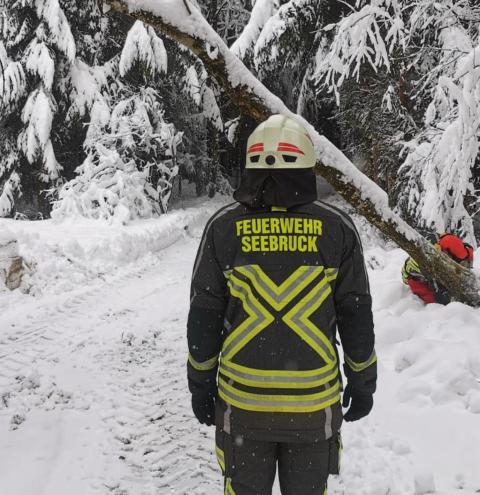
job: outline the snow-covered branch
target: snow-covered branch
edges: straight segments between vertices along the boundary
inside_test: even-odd
[[[323,136],[319,135],[309,123],[289,110],[282,101],[267,90],[248,70],[238,58],[234,55],[193,5],[187,0],[106,0],[115,11],[125,14],[151,25],[156,29],[187,47],[201,59],[209,73],[213,76],[242,112],[258,121],[264,120],[273,113],[281,113],[299,119],[307,127],[314,142],[318,158],[316,169],[339,193],[373,224],[416,259],[422,270],[446,286],[454,297],[469,304],[480,306],[479,283],[472,273],[436,251],[431,245],[389,208],[387,194],[363,174],[333,145]]]

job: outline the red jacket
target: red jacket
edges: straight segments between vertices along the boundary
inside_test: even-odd
[[[410,278],[408,280],[408,284],[413,294],[414,294],[421,298],[425,304],[433,303],[438,302],[434,292],[427,282],[416,279]]]

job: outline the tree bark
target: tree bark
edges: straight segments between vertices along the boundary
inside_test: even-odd
[[[168,1],[162,11],[162,0],[155,7],[155,14],[145,10],[131,10],[127,0],[106,0],[113,10],[142,21],[154,27],[158,32],[187,47],[202,61],[207,71],[218,83],[242,113],[260,123],[273,114],[280,113],[291,116],[305,123],[316,146],[318,158],[315,168],[317,173],[329,182],[341,196],[372,224],[415,259],[423,273],[447,288],[453,298],[472,306],[480,306],[480,282],[471,271],[454,262],[444,254],[439,252],[426,240],[389,208],[385,193],[351,164],[346,157],[302,118],[294,114],[275,96],[268,91],[228,49],[192,4],[186,0],[182,0],[185,7],[185,19],[191,20],[189,28],[185,22],[176,23],[171,21],[172,17],[168,12]],[[200,27],[193,35],[191,26],[196,24]],[[143,2],[136,0],[137,5]]]

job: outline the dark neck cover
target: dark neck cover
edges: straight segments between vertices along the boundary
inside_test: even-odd
[[[274,206],[289,208],[295,206],[312,202],[317,199],[316,184],[315,174],[312,167],[307,169],[280,169],[273,170],[253,169],[245,170],[239,188],[234,192],[233,196],[235,200],[251,208],[262,208]]]

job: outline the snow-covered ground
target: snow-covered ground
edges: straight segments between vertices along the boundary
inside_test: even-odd
[[[83,221],[65,223],[0,221],[0,229],[12,231],[19,239],[21,252],[32,268],[21,291],[0,290],[0,494],[5,495],[85,495],[95,494],[134,495],[214,495],[222,493],[220,475],[213,453],[213,429],[198,425],[191,414],[186,381],[186,349],[185,328],[191,268],[204,223],[220,203],[210,201],[206,207],[195,205],[155,220],[138,222],[126,227]],[[370,273],[374,302],[380,377],[375,409],[366,420],[344,426],[343,474],[330,482],[329,495],[419,495],[429,493],[444,495],[480,493],[480,311],[459,304],[422,306],[402,285],[399,271],[406,256],[402,251],[384,245],[364,223],[360,222]]]

